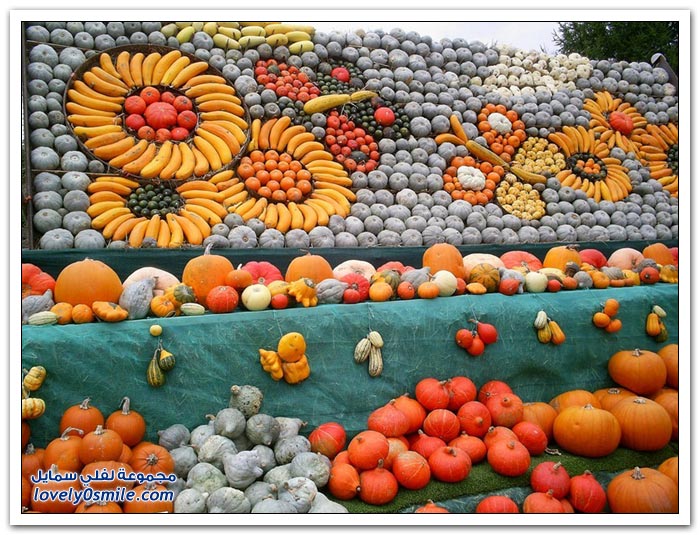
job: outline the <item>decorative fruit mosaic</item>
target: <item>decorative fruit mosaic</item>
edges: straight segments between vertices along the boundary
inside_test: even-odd
[[[207,246],[226,247],[336,247],[461,245],[650,240],[669,240],[678,238],[678,99],[665,71],[646,63],[589,59],[576,54],[549,55],[459,38],[437,40],[398,28],[388,31],[318,32],[310,25],[275,23],[201,22],[57,22],[26,25],[27,141],[32,178],[32,221],[37,247],[44,249]]]

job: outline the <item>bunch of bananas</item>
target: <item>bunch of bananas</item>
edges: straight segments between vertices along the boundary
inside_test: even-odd
[[[594,99],[586,99],[582,108],[591,114],[590,127],[600,138],[601,142],[607,144],[608,148],[618,147],[627,152],[639,153],[639,145],[633,141],[630,136],[642,133],[647,124],[646,119],[629,102],[625,102],[620,98],[614,98],[608,91],[596,92]],[[627,135],[611,125],[611,115],[615,113],[620,113],[627,117],[632,126],[631,133]]]
[[[678,197],[678,127],[670,122],[668,125],[647,125],[645,132],[641,134],[633,135],[632,140],[640,144],[640,160],[649,167],[650,177],[659,181],[662,185],[664,190],[668,191],[673,197]]]
[[[127,50],[118,54],[114,62],[108,53],[99,54],[99,64],[86,71],[80,79],[76,79],[67,93],[66,111],[75,133],[95,156],[123,172],[146,179],[182,180],[192,177],[202,177],[228,165],[238,156],[247,141],[245,111],[233,88],[222,76],[205,73],[209,67],[208,62],[192,60],[178,50],[168,52],[132,53]],[[198,112],[199,122],[191,140],[180,142],[167,140],[160,144],[144,139],[140,139],[126,131],[122,125],[121,116],[126,96],[139,88],[153,85],[161,85],[177,91],[192,99]]]
[[[299,55],[304,52],[312,51],[314,47],[312,40],[315,30],[314,26],[275,22],[174,22],[165,25],[160,31],[167,37],[175,36],[180,44],[190,41],[198,31],[204,32],[211,36],[215,46],[224,50],[233,49],[237,50],[257,47],[262,44],[267,44],[273,47],[280,46],[288,46],[291,53]]]

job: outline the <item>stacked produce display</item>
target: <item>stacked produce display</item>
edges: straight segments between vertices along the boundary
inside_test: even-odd
[[[439,40],[401,29],[322,33],[308,24],[275,22],[30,22],[25,24],[26,213],[34,238],[22,264],[22,513],[679,513],[679,310],[667,294],[678,289],[678,98],[666,72],[647,63],[591,59],[576,54],[554,55],[460,38]],[[57,407],[51,376],[65,376],[52,355],[35,350],[46,337],[105,329],[106,340],[122,328],[145,353],[125,366],[129,377],[118,407],[107,408],[94,380]],[[605,366],[591,366],[587,387],[557,388],[557,396],[539,399],[503,372],[483,381],[483,362],[516,342],[515,330],[535,347],[534,359],[551,355],[584,333],[605,339]],[[190,407],[175,423],[151,412],[155,400],[168,404],[197,384],[194,367],[225,358],[229,391],[209,393],[217,409]],[[360,389],[377,385],[359,411],[347,406],[332,421],[293,404],[297,396],[339,403],[326,379],[339,359],[353,367]],[[401,370],[408,341],[398,339],[372,319],[389,312],[405,317],[399,331],[425,321],[445,355],[425,355],[419,370]],[[349,321],[332,329],[332,346],[322,346],[309,325],[289,321],[317,311]],[[226,357],[214,346],[187,344],[183,329],[233,333]],[[119,259],[153,252],[169,256],[125,270]],[[558,297],[582,295],[573,318],[556,305]],[[40,259],[85,249],[82,259],[44,265]],[[430,361],[454,359],[454,372],[436,377]],[[535,311],[513,321],[502,298]],[[456,306],[460,316],[447,326],[437,320],[440,308]],[[392,391],[403,371],[419,378],[402,391]],[[238,319],[259,317],[261,326],[247,333]],[[60,366],[75,367],[84,357],[78,354]],[[205,371],[208,381],[220,368]]]

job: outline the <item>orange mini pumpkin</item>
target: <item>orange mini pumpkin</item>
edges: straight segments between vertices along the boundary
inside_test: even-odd
[[[217,286],[225,285],[226,277],[234,268],[233,264],[224,256],[210,253],[211,246],[207,246],[203,254],[189,260],[183,269],[182,282],[192,288],[199,304],[206,306],[206,299],[210,290]]]
[[[73,307],[70,303],[64,302],[58,302],[49,310],[54,313],[58,315],[57,324],[64,325],[73,322],[72,315]]]
[[[434,274],[441,270],[446,270],[451,272],[458,278],[465,278],[465,270],[462,255],[457,247],[448,243],[437,243],[427,248],[423,255],[422,262],[422,267],[430,267],[431,274]]]
[[[567,262],[574,262],[580,266],[582,262],[577,245],[572,244],[552,247],[548,250],[542,263],[544,267],[551,268],[556,268],[565,271]]]

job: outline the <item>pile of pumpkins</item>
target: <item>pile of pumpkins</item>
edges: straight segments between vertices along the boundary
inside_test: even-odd
[[[501,293],[507,295],[564,290],[617,287],[645,284],[678,283],[677,250],[660,242],[646,246],[642,252],[628,247],[617,249],[607,258],[597,249],[578,250],[576,245],[551,247],[542,260],[525,250],[507,251],[500,256],[471,252],[464,257],[457,247],[446,243],[433,245],[425,250],[419,269],[393,260],[377,267],[364,260],[347,260],[334,267],[320,255],[310,253],[294,258],[284,273],[268,261],[250,261],[236,268],[227,257],[206,250],[186,263],[180,278],[166,271],[153,267],[139,268],[122,281],[115,271],[102,261],[87,259],[67,265],[55,279],[34,264],[22,264],[22,323],[33,325],[84,323],[98,320],[109,322],[184,314],[228,313],[240,308],[248,310],[280,309],[295,305],[306,307],[328,304],[433,298],[467,294]]]
[[[443,380],[428,376],[417,383],[413,396],[406,394],[393,399],[369,414],[366,428],[346,443],[344,429],[336,422],[321,423],[309,436],[313,448],[333,460],[327,489],[340,502],[357,498],[368,504],[383,505],[393,501],[400,489],[415,490],[425,488],[432,480],[457,484],[468,478],[473,465],[486,461],[493,471],[504,477],[523,476],[529,472],[534,496],[526,497],[521,509],[526,513],[603,512],[607,509],[614,513],[678,513],[678,458],[672,458],[656,469],[645,467],[627,471],[615,477],[605,490],[588,470],[572,479],[561,463],[545,461],[538,457],[557,448],[581,457],[598,458],[610,455],[619,447],[642,452],[659,451],[678,438],[678,345],[669,343],[657,352],[639,349],[618,351],[608,360],[608,372],[615,385],[592,392],[579,389],[562,392],[549,401],[524,402],[504,381],[491,380],[478,387],[468,377],[458,376]],[[477,512],[520,512],[513,500],[491,500],[477,506]],[[428,512],[447,512],[433,510],[436,504],[428,504]]]

